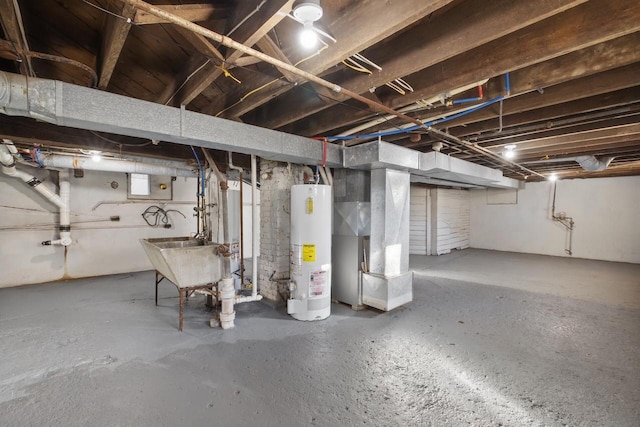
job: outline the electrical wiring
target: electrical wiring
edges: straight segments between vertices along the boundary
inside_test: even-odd
[[[224,62],[222,65],[218,66],[215,67],[219,69],[223,72],[223,73],[225,77],[230,78],[235,81],[239,84],[241,84],[241,81],[232,74],[224,67]]]
[[[168,103],[172,101],[179,91],[188,83],[190,79],[200,71],[208,64],[211,62],[211,58],[208,58],[206,61],[195,70],[191,73],[187,77],[183,82],[174,92],[171,96],[164,104],[164,105],[168,105]]]
[[[357,53],[352,56],[355,58],[370,65],[379,71],[383,70],[382,69],[382,67],[381,67],[372,61],[367,58],[363,55],[359,53]]]
[[[327,44],[323,42],[324,44],[325,45],[312,54],[298,61],[294,64],[292,64],[296,67],[306,61],[316,56],[326,49],[328,48],[328,44]]]
[[[353,70],[356,71],[367,74],[372,74],[372,71],[371,71],[365,67],[362,66],[355,61],[350,57],[349,57],[344,60],[341,61],[344,65]],[[348,63],[351,62],[351,64]]]
[[[155,227],[161,226],[165,228],[171,228],[172,225],[170,221],[170,217],[167,215],[171,212],[179,213],[182,217],[186,219],[186,216],[181,212],[177,210],[171,209],[166,210],[156,205],[151,205],[145,209],[145,211],[141,214],[148,226]]]
[[[386,85],[386,86],[392,89],[401,95],[405,95],[406,93],[402,88],[393,82],[388,82],[384,84]]]
[[[229,106],[218,112],[215,116],[218,117],[225,112],[238,105],[244,101],[249,97],[254,94],[264,89],[274,83],[278,81],[282,81],[285,77],[283,76],[276,79],[270,81],[250,91],[244,95],[237,101],[233,104]],[[329,46],[325,44],[325,45],[314,53],[300,60],[293,65],[297,67],[300,64],[319,54],[321,52]]]
[[[143,143],[138,144],[124,143],[112,140],[101,135],[96,132],[92,131],[89,131],[90,133],[99,138],[105,141],[119,146],[140,147],[146,146],[152,144],[152,141],[150,141]]]

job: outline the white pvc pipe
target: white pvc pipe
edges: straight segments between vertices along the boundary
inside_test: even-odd
[[[235,298],[235,304],[243,303],[248,302],[252,302],[259,301],[263,299],[262,295],[255,295],[248,296],[236,295]]]
[[[219,291],[221,302],[220,324],[223,329],[229,329],[234,327],[235,311],[234,312],[235,295],[234,278],[224,278],[219,283],[220,288]]]
[[[333,186],[333,179],[331,171],[329,167],[327,166],[325,166],[325,172],[328,179],[328,184],[331,186]]]
[[[252,283],[252,297],[257,299],[258,283],[258,262],[257,255],[259,250],[258,245],[259,226],[258,223],[257,200],[257,160],[255,155],[251,155],[251,183],[252,221]]]
[[[16,168],[13,156],[9,147],[4,144],[0,144],[0,169],[5,175],[19,179],[26,183],[44,197],[58,207],[60,216],[59,223],[59,239],[45,243],[56,245],[69,246],[72,242],[70,231],[70,191],[69,170],[65,169],[59,172],[59,195],[44,185],[37,177]]]
[[[9,167],[3,165],[1,169],[5,175],[19,179],[28,184],[37,192],[54,204],[60,209],[64,208],[64,204],[60,197],[46,186],[41,183],[39,179],[30,174],[15,168],[15,166]]]
[[[188,177],[197,177],[197,169],[180,168],[157,165],[132,161],[105,159],[104,158],[99,161],[95,161],[90,158],[60,155],[51,154],[42,156],[39,160],[46,167],[73,169],[80,169],[102,171],[112,172],[135,173],[150,175],[181,176]]]
[[[64,169],[59,172],[59,196],[62,201],[63,205],[59,210],[60,216],[59,223],[60,229],[59,236],[60,236],[58,240],[51,241],[52,245],[70,246],[72,242],[70,230],[71,223],[70,218],[70,173],[69,169]]]
[[[318,166],[319,173],[322,179],[324,185],[329,185],[328,179],[325,172],[324,168],[320,166]]]
[[[15,164],[14,158],[7,145],[1,143],[0,148],[0,162],[3,166],[8,167],[13,167]]]

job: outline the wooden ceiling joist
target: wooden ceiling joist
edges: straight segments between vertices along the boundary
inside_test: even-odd
[[[20,74],[35,76],[31,63],[31,59],[26,55],[22,53],[29,50],[28,42],[25,37],[21,15],[19,8],[14,0],[0,0],[0,22],[6,38],[20,49],[18,52],[19,62],[18,66]]]
[[[452,0],[405,0],[401,2],[371,2],[365,7],[357,2],[349,9],[344,11],[335,21],[328,24],[331,34],[336,38],[337,42],[331,45],[320,54],[300,64],[300,68],[312,74],[317,75],[339,63],[343,60],[370,47],[388,37],[452,2]],[[287,92],[293,87],[289,84],[275,83],[251,98],[225,111],[224,117],[232,118],[241,116],[246,113]],[[255,90],[258,86],[246,88],[245,93]],[[368,25],[357,25],[364,21]]]
[[[135,9],[128,5],[115,2],[112,7],[116,14],[122,17],[110,15],[106,17],[102,40],[101,61],[98,84],[99,89],[105,90],[108,86],[132,25],[128,20],[133,19],[135,13]]]
[[[223,19],[230,15],[231,9],[229,5],[221,4],[214,4],[205,3],[201,4],[167,5],[158,5],[157,7],[189,21],[194,22],[201,22],[216,19]],[[167,21],[141,10],[137,10],[133,19],[136,25],[159,24],[165,24]]]
[[[514,95],[545,88],[545,96],[538,99],[541,105],[552,105],[547,102],[557,89],[549,88],[564,82],[571,82],[567,87],[578,85],[575,89],[570,89],[555,95],[558,103],[587,96],[609,91],[638,85],[637,63],[640,59],[640,49],[628,48],[640,41],[640,33],[636,32],[619,38],[600,43],[525,67],[521,67],[511,72],[511,91]],[[365,119],[372,116],[369,112],[361,110],[356,111],[348,106],[339,105],[315,115],[313,122],[294,124],[282,128],[283,131],[306,135],[320,135],[330,130],[349,125],[352,121]],[[436,95],[452,89],[447,83],[447,76],[442,74],[435,67],[431,67],[410,80],[416,91],[403,96],[399,95],[384,101],[388,105],[393,105],[398,108],[425,98],[424,94]],[[493,55],[494,60],[507,62],[508,66],[517,67],[520,55],[526,55],[527,49],[535,49],[535,44],[529,45],[527,40],[522,40],[521,46],[525,51],[521,53],[512,53],[517,59],[511,63],[506,55],[502,51],[494,52],[480,48],[486,55]],[[448,69],[461,71],[475,67],[466,63],[474,59],[469,55],[461,55],[442,65]],[[460,123],[470,123],[469,119],[480,120],[497,114],[492,110],[481,110],[472,115],[449,122],[447,126],[455,126]],[[585,84],[581,83],[584,76],[618,68],[611,76],[613,81],[598,78]],[[617,53],[604,56],[600,53],[610,49]],[[452,71],[451,80],[456,80],[456,84],[463,80],[456,78],[456,72]],[[505,101],[511,103],[520,97]],[[513,107],[505,111],[514,112]],[[349,116],[350,122],[344,119]],[[534,106],[522,108],[537,108]],[[629,64],[629,68],[623,68]]]
[[[205,65],[196,67],[194,63],[190,65],[170,87],[175,88],[175,92],[165,91],[157,101],[164,104],[171,99],[171,105],[187,105],[218,78],[224,74],[224,70],[210,62]],[[233,39],[245,45],[252,46],[278,24],[291,9],[294,0],[275,0],[266,3],[264,8],[241,25],[233,35]],[[231,64],[242,56],[243,52],[233,51],[225,58],[225,62]]]
[[[440,63],[482,45],[527,27],[554,14],[558,14],[583,2],[581,1],[529,2],[515,2],[508,0],[501,0],[489,3],[481,2],[463,3],[461,7],[455,7],[444,13],[437,19],[424,25],[414,27],[400,35],[395,42],[398,48],[380,53],[380,58],[372,57],[383,70],[368,75],[353,72],[343,73],[346,79],[337,83],[355,92],[362,94],[396,79],[409,75],[435,65],[440,71]],[[303,88],[292,92],[276,106],[268,105],[263,106],[270,111],[261,118],[261,111],[256,111],[242,119],[247,122],[272,128],[281,128],[286,125],[324,110],[335,103],[327,104],[309,96]],[[496,68],[490,64],[481,77],[473,79],[459,76],[461,83],[453,85],[442,85],[442,88],[430,94],[419,95],[421,99],[494,76],[495,72],[487,76],[488,71]],[[458,74],[457,68],[447,67],[440,79],[448,79]],[[484,52],[483,65],[488,62],[486,55],[492,56],[497,46],[489,52]],[[294,110],[283,107],[287,105],[296,105],[300,107]],[[513,20],[515,15],[528,17],[522,20]],[[517,68],[512,61],[505,70]],[[464,22],[466,25],[451,25],[451,22]],[[338,101],[346,101],[347,97],[339,97]],[[523,14],[522,8],[526,8],[526,15]],[[416,82],[408,81],[413,87]]]

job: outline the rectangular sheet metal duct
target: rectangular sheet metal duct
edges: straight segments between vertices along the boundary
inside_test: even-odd
[[[315,165],[323,162],[323,142],[189,111],[184,108],[176,108],[53,80],[33,78],[15,74],[0,72],[0,112],[9,115],[30,117],[58,125],[130,136],[234,152],[257,155],[266,159],[302,164]],[[462,186],[481,186],[501,188],[518,188],[522,185],[519,181],[504,177],[501,171],[482,166],[436,152],[425,153],[381,141],[346,148],[333,144],[326,145],[326,163],[329,167],[368,170],[385,168],[409,172],[415,176],[414,181],[420,181],[420,177],[429,178],[429,182],[439,185]]]
[[[520,181],[504,177],[500,170],[490,168],[456,158],[437,152],[422,153],[408,148],[399,146],[382,141],[375,141],[347,148],[344,154],[344,168],[371,170],[386,168],[409,171],[414,177],[413,182],[422,182],[421,177],[429,178],[434,184],[454,186],[458,185],[462,187],[473,186],[504,188],[517,188],[521,185]]]
[[[58,125],[130,136],[153,139],[226,151],[257,155],[266,159],[303,164],[317,164],[323,161],[323,142],[189,111],[185,109],[166,106],[58,81],[34,78],[8,73],[0,72],[0,110],[6,114],[30,117]],[[342,165],[340,147],[333,144],[328,144],[326,162],[329,167],[338,167]]]

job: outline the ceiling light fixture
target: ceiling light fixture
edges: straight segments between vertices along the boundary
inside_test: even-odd
[[[317,46],[318,41],[318,37],[316,33],[313,29],[313,23],[305,23],[303,29],[300,33],[299,38],[301,45],[306,49],[311,49]]]
[[[102,158],[101,156],[101,152],[99,151],[93,151],[91,152],[92,156],[92,160],[95,162],[100,162]]]
[[[506,151],[503,152],[503,156],[508,159],[511,159],[515,157],[515,151],[516,145],[514,144],[509,144],[504,147]]]
[[[298,21],[302,22],[304,27],[299,37],[301,45],[308,49],[315,47],[318,41],[318,36],[313,26],[313,23],[319,20],[323,14],[323,10],[320,4],[320,0],[299,0],[294,6],[292,11],[293,15]]]
[[[554,173],[553,173],[549,175],[548,178],[549,181],[553,181],[552,182],[557,180],[557,175]]]

